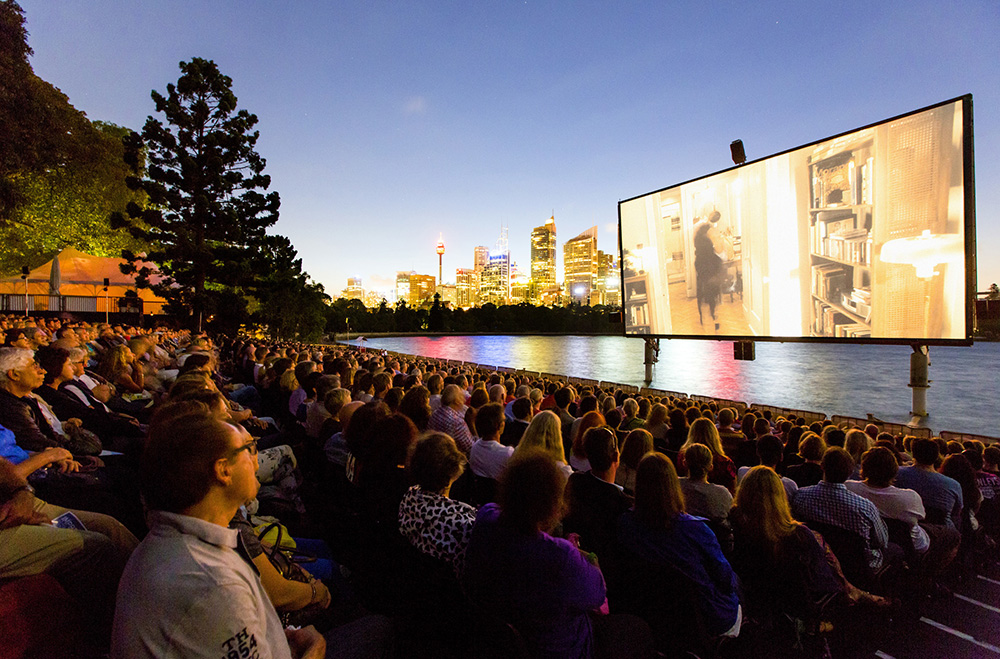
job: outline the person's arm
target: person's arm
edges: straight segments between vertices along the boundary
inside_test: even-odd
[[[286,628],[285,633],[293,659],[324,659],[326,651],[326,643],[325,638],[311,625],[301,629],[294,629]]]
[[[723,554],[717,538],[707,524],[700,522],[693,522],[689,528],[695,536],[696,544],[701,554],[701,561],[704,566],[709,577],[722,594],[732,593],[735,588],[735,576],[731,566]]]
[[[34,510],[35,499],[32,491],[25,480],[18,472],[14,464],[0,457],[0,530],[26,524],[41,524],[49,521],[47,516]]]
[[[604,603],[606,598],[606,588],[602,572],[599,568],[589,562],[579,549],[575,547],[568,541],[563,541],[566,545],[567,558],[562,572],[564,579],[564,587],[568,605],[583,611],[595,610]]]
[[[315,580],[310,584],[286,579],[280,574],[264,553],[254,557],[253,562],[259,571],[262,584],[272,603],[276,609],[292,611],[299,610],[313,604],[320,604],[322,608],[327,608],[331,600],[331,595],[328,589],[321,581]]]
[[[59,447],[50,447],[42,451],[32,454],[29,458],[14,466],[15,473],[23,479],[27,479],[28,476],[38,470],[57,463],[73,462],[73,456],[67,449]]]
[[[872,527],[871,539],[874,549],[883,550],[887,548],[889,543],[888,530],[885,523],[879,514],[877,509],[871,503],[871,510],[866,514]]]

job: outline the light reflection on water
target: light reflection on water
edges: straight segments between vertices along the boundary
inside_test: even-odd
[[[663,340],[650,386],[661,389],[863,418],[867,412],[889,421],[904,422],[910,419],[909,358],[911,351],[907,346],[845,345],[757,342],[755,361],[735,361],[731,342],[683,340]],[[539,336],[449,336],[445,337],[405,337],[368,339],[366,347],[495,366],[503,366],[643,386],[643,341],[621,337]],[[1000,343],[978,343],[971,347],[932,347],[928,403],[930,428],[1000,436],[1000,409],[996,404]]]

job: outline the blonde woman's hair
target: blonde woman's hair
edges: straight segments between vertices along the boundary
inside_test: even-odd
[[[562,440],[561,427],[561,422],[558,416],[550,411],[545,410],[534,416],[525,431],[515,450],[515,456],[529,451],[534,448],[543,450],[559,463],[565,463],[565,453]]]
[[[715,457],[727,457],[723,449],[718,431],[714,423],[710,419],[703,417],[699,417],[692,422],[689,428],[687,440],[681,449],[682,451],[692,444],[701,444],[707,446],[711,451]]]
[[[645,427],[648,429],[666,423],[668,415],[668,410],[666,406],[660,403],[656,403],[651,407],[649,415],[645,423]]]
[[[757,466],[749,470],[738,486],[731,516],[738,521],[741,533],[746,535],[751,541],[764,544],[775,553],[781,540],[794,532],[799,523],[792,518],[785,488],[779,475],[771,467]]]

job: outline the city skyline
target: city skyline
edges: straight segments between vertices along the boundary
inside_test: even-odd
[[[994,2],[841,3],[830,8],[775,1],[749,5],[640,2],[627,8],[599,3],[567,6],[529,3],[479,7],[420,2],[399,6],[353,2],[333,3],[134,3],[23,0],[35,73],[58,88],[89,117],[139,130],[154,110],[149,91],[162,91],[179,77],[178,62],[197,57],[212,59],[231,80],[240,107],[259,116],[259,149],[282,203],[275,231],[290,238],[311,277],[336,295],[351,277],[361,277],[367,287],[391,291],[396,270],[435,274],[439,233],[447,244],[443,269],[467,268],[474,246],[490,243],[501,225],[509,227],[511,260],[530,271],[530,231],[554,214],[564,237],[597,225],[602,250],[615,240],[617,202],[731,167],[729,142],[742,138],[750,161],[967,93],[975,98],[978,290],[1000,278],[1000,165],[992,155],[1000,146],[1000,76],[992,63],[1000,56],[1000,18]]]
[[[538,304],[559,304],[567,276],[565,255],[559,261],[562,265],[557,265],[558,246],[554,214],[541,225],[532,229],[530,236],[530,265],[526,273],[510,256],[509,237],[503,230],[493,249],[480,244],[474,248],[471,261],[452,269],[439,266],[439,271],[455,274],[453,278],[437,279],[437,287],[454,287],[456,297],[447,301],[464,307],[496,300],[458,299],[459,291],[470,287],[478,294],[482,281],[494,280],[486,286],[497,286],[499,281],[506,280],[509,286],[502,295],[498,292],[486,294],[510,299],[515,303],[519,301],[511,289],[518,284],[534,287],[525,293],[528,301]],[[341,297],[364,299],[369,306],[374,306],[383,298],[390,303],[402,298],[411,304],[428,298],[427,290],[433,293],[424,280],[431,276],[415,270],[396,270],[392,288],[376,289],[365,285],[362,277],[348,276],[346,287],[327,291],[334,299]],[[617,276],[617,231],[610,249],[601,250],[597,248],[598,231],[595,225],[565,242],[571,243],[587,236],[586,258],[592,261],[592,268],[588,269],[591,277],[585,296],[589,301],[591,290],[603,292],[604,288],[598,284],[599,274],[602,280],[610,272]],[[450,251],[440,231],[438,239],[434,244],[435,253],[441,258]],[[580,279],[579,265],[571,265],[570,280],[576,281]],[[424,295],[416,297],[412,287],[416,277],[420,282]],[[461,260],[461,255],[455,255],[451,258]],[[488,272],[492,264],[494,272]]]

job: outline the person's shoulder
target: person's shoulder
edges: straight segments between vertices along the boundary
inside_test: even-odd
[[[847,480],[844,484],[848,490],[858,495],[865,496],[870,490],[869,486],[865,482],[856,480]]]

